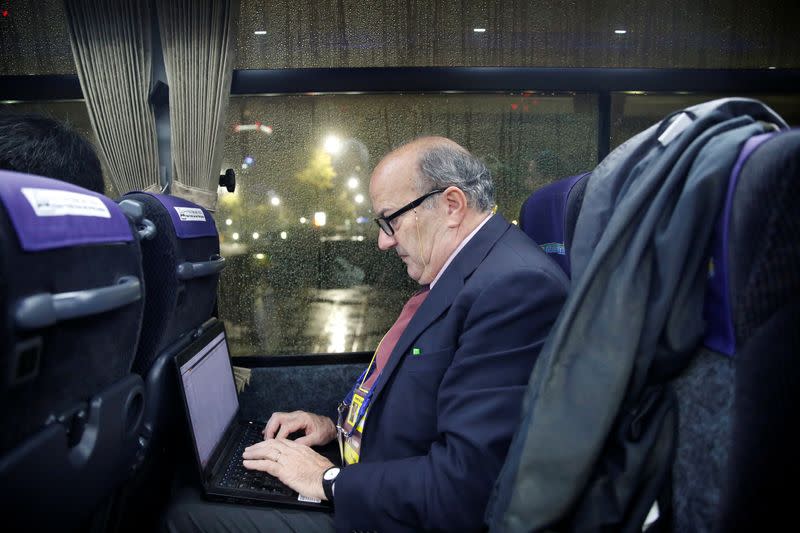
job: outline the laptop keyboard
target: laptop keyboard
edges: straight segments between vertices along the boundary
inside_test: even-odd
[[[243,432],[232,457],[236,458],[228,464],[227,469],[219,481],[220,486],[245,490],[251,490],[289,496],[296,494],[275,477],[265,472],[246,469],[242,463],[241,457],[245,448],[264,439],[259,428],[254,425],[249,425]]]

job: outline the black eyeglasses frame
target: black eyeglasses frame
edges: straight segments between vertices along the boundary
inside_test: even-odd
[[[374,220],[380,229],[390,237],[394,235],[394,229],[390,223],[394,219],[410,210],[415,208],[423,203],[426,199],[435,194],[443,192],[447,189],[445,188],[440,188],[429,192],[423,195],[395,211],[391,214],[375,218]]]

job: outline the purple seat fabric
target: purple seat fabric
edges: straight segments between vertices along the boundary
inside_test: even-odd
[[[154,238],[142,241],[142,248],[146,295],[145,316],[139,348],[133,364],[133,371],[145,376],[156,358],[172,343],[182,335],[203,323],[213,315],[218,281],[218,273],[186,277],[181,276],[181,268],[224,261],[219,257],[219,239],[215,222],[210,213],[200,206],[181,198],[167,195],[141,192],[130,192],[120,199],[138,202],[142,206],[145,217],[156,226]]]
[[[0,170],[0,200],[5,207],[22,249],[27,252],[36,252],[85,245],[132,241],[133,237],[128,221],[113,201],[102,195],[72,184],[44,177]]]
[[[796,388],[799,376],[797,358],[799,337],[797,328],[800,296],[800,211],[795,207],[800,188],[800,130],[795,129],[751,138],[742,149],[732,171],[725,200],[715,231],[704,310],[707,329],[704,347],[688,369],[674,384],[679,405],[679,436],[673,472],[673,532],[778,529],[771,524],[786,523],[798,467],[791,429],[800,409]]]
[[[587,172],[560,180],[537,190],[525,201],[520,212],[520,228],[527,234],[570,276],[570,267],[568,247],[576,218],[572,218],[572,224],[567,223],[571,211],[579,209],[579,203],[582,196],[579,192],[585,184],[584,179],[591,173]]]
[[[729,232],[734,196],[742,168],[756,149],[763,143],[773,137],[776,133],[768,133],[750,138],[744,145],[731,173],[725,204],[714,231],[712,255],[709,264],[709,274],[704,305],[704,318],[708,324],[704,343],[710,350],[732,356],[736,350],[730,294],[729,266],[730,252]]]
[[[140,246],[131,223],[116,203],[100,194],[63,181],[15,172],[0,171],[0,396],[3,406],[0,415],[0,486],[4,487],[4,522],[9,530],[77,530],[85,527],[98,508],[128,477],[138,450],[144,398],[143,380],[130,372],[143,319],[143,277]]]
[[[119,199],[139,204],[144,218],[156,229],[152,236],[141,241],[145,284],[145,314],[138,350],[131,369],[141,375],[146,385],[146,406],[143,418],[142,444],[134,477],[115,500],[113,522],[120,524],[119,531],[151,531],[158,527],[150,521],[158,514],[150,510],[163,508],[169,500],[173,467],[180,460],[181,446],[186,435],[181,418],[180,398],[177,393],[172,356],[188,343],[196,329],[214,315],[219,272],[225,261],[219,255],[219,239],[215,221],[206,209],[183,198],[156,193],[130,192]]]
[[[709,263],[709,273],[704,312],[704,317],[708,324],[704,344],[711,350],[731,356],[735,353],[735,344],[730,297],[728,256],[729,258],[729,228],[733,198],[741,169],[757,147],[776,134],[772,133],[753,137],[745,145],[731,173],[725,205],[715,228],[712,253]],[[585,180],[591,173],[583,173],[557,181],[532,193],[523,205],[520,214],[520,227],[571,277],[569,254],[569,244],[582,199]]]

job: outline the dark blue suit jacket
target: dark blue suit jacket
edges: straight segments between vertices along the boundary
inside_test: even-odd
[[[342,469],[335,486],[335,524],[338,531],[365,530],[392,531],[430,529],[458,531],[481,529],[486,504],[519,420],[521,402],[532,367],[567,295],[568,281],[559,267],[528,237],[499,215],[494,215],[453,260],[412,319],[375,384],[376,390],[366,421],[359,463]],[[413,348],[420,348],[420,355],[412,355]]]

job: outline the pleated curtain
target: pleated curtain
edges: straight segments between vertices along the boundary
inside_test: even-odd
[[[174,176],[171,189],[173,195],[184,197],[213,211],[216,203],[224,136],[224,127],[234,61],[234,43],[240,3],[236,0],[163,0],[156,3],[168,85],[170,89],[170,110],[171,136]]]
[[[239,9],[239,0],[161,0],[152,3],[148,0],[64,0],[73,54],[91,121],[111,174],[109,178],[120,193],[132,190],[161,190],[156,130],[153,111],[148,99],[152,76],[152,23],[158,21],[169,90],[172,166],[170,194],[183,197],[214,211],[222,154],[225,118],[234,63],[234,41]]]
[[[151,76],[152,53],[151,12],[148,0],[120,0],[112,2],[101,0],[64,0],[68,30],[72,51],[92,126],[98,139],[101,156],[105,158],[110,175],[106,176],[121,194],[133,190],[160,190],[157,142],[153,113],[148,102]]]

